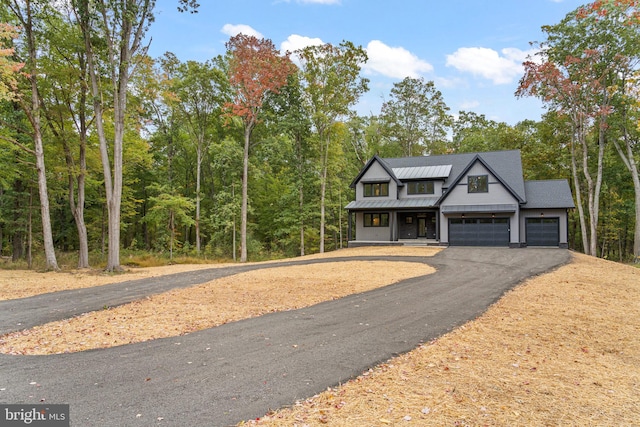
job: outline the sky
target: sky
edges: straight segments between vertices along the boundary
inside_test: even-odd
[[[204,61],[225,53],[225,43],[239,32],[269,39],[282,51],[293,51],[311,44],[331,43],[337,45],[345,39],[366,49],[369,59],[362,67],[362,76],[370,80],[368,93],[362,96],[355,109],[362,116],[379,115],[383,101],[388,100],[393,85],[408,77],[433,81],[453,115],[461,111],[469,111],[484,115],[489,119],[514,125],[523,120],[539,120],[545,110],[541,102],[534,98],[516,98],[514,94],[523,73],[522,62],[533,52],[531,42],[544,41],[542,26],[555,24],[588,0],[199,0],[200,5],[198,14],[178,13],[178,0],[157,0],[155,21],[148,32],[151,42],[149,54],[156,59],[168,51],[173,53],[182,61]]]

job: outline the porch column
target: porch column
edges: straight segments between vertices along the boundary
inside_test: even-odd
[[[349,245],[349,243],[353,237],[353,233],[352,235],[351,232],[352,228],[351,228],[353,220],[351,219],[352,213],[351,211],[347,211],[347,245]]]

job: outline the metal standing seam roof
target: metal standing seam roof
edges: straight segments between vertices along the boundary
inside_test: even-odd
[[[434,166],[403,167],[392,168],[392,169],[397,178],[401,180],[422,179],[427,179],[448,178],[452,168],[452,165],[438,165]]]
[[[515,204],[488,204],[486,205],[450,205],[441,207],[441,211],[443,214],[460,213],[486,213],[509,212],[516,212],[519,206]]]
[[[429,208],[434,207],[438,197],[431,197],[427,198],[416,198],[394,199],[377,199],[353,201],[348,204],[344,209],[353,210],[387,209],[400,209],[423,208]]]

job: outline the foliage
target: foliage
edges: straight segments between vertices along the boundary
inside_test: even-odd
[[[436,89],[433,81],[426,82],[421,78],[407,77],[400,82],[395,84],[391,90],[390,99],[383,104],[380,117],[382,133],[389,144],[396,144],[401,147],[403,156],[411,156],[433,154],[444,154],[448,150],[447,137],[452,121],[449,110],[444,101],[441,93]]]
[[[375,154],[384,157],[520,149],[525,179],[569,179],[580,209],[570,213],[570,247],[588,252],[593,242],[598,255],[622,262],[634,259],[639,220],[633,171],[640,157],[640,95],[638,91],[638,11],[634,1],[597,1],[577,9],[557,24],[546,26],[539,57],[527,64],[518,95],[540,97],[549,108],[541,120],[507,124],[467,110],[452,114],[434,82],[411,77],[394,83],[378,115],[359,116],[352,110],[369,85],[360,68],[367,59],[365,49],[350,42],[309,47],[297,52],[299,69],[269,41],[241,35],[229,40],[227,54],[201,62],[180,60],[170,52],[157,59],[147,57],[144,46],[129,44],[131,56],[119,61],[115,42],[125,2],[102,1],[74,2],[53,8],[44,0],[31,3],[39,7],[33,16],[38,67],[47,79],[37,78],[36,92],[19,67],[26,56],[25,32],[12,25],[0,26],[2,87],[0,95],[0,255],[12,258],[7,264],[43,268],[43,228],[34,160],[35,146],[29,112],[20,103],[39,93],[42,142],[55,250],[60,253],[60,267],[71,268],[81,253],[82,232],[75,218],[84,217],[89,265],[108,267],[109,209],[109,181],[119,154],[111,149],[121,131],[122,166],[119,232],[123,263],[140,265],[209,259],[234,259],[245,250],[251,260],[306,254],[343,247],[348,240],[345,206],[355,196],[349,185],[362,166]],[[153,20],[152,8],[140,16],[146,3],[136,0],[128,14],[144,33]],[[198,11],[196,1],[176,1],[177,6],[190,12]],[[118,84],[121,70],[128,70],[125,86]],[[116,103],[126,93],[126,109],[118,109]],[[591,234],[589,215],[593,216],[596,234]],[[93,54],[93,82],[88,55]],[[92,3],[97,9],[82,9]]]

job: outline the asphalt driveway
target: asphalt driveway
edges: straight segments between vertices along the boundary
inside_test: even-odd
[[[569,261],[569,251],[556,249],[449,248],[430,258],[384,257],[388,260],[425,262],[437,269],[437,273],[403,281],[393,285],[303,309],[265,315],[182,336],[113,348],[71,354],[44,356],[0,356],[0,403],[70,403],[72,426],[224,426],[261,416],[270,410],[288,405],[355,377],[370,367],[428,341],[481,314],[507,290],[528,277],[545,272]],[[0,324],[3,330],[11,330],[44,318],[68,315],[67,297],[57,293],[45,298],[33,297],[0,304]],[[225,272],[199,271],[199,280],[186,273],[158,278],[143,286],[124,285],[120,290],[93,288],[77,307],[113,305],[120,293],[136,298],[145,285],[150,293],[180,283],[211,280],[207,274],[232,274],[252,266],[239,266]]]

